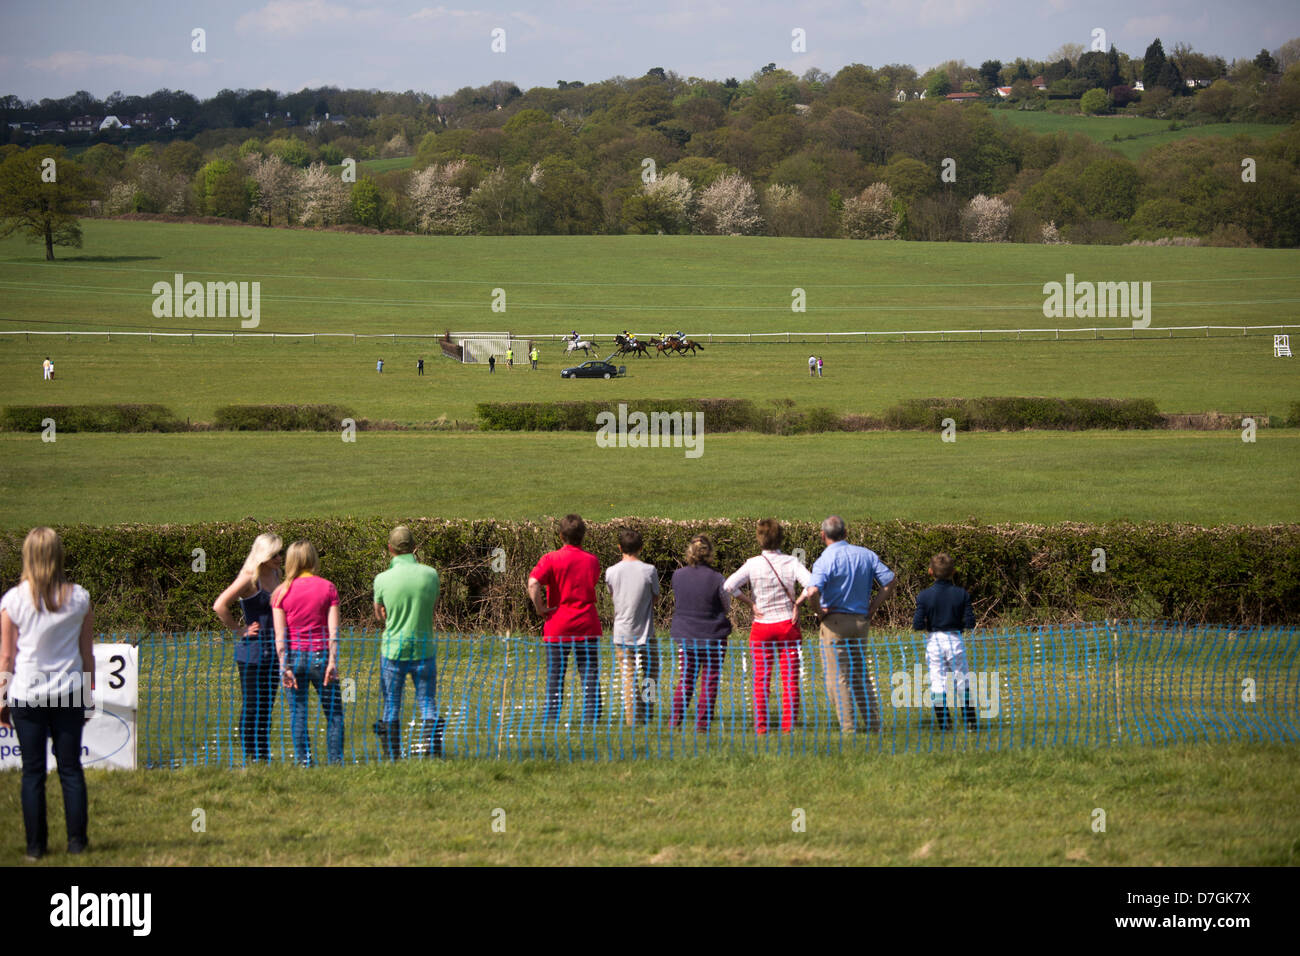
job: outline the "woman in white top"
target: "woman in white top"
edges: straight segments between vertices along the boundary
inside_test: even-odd
[[[795,558],[780,551],[784,535],[782,526],[775,519],[762,519],[757,524],[756,533],[762,553],[749,559],[724,582],[724,589],[755,609],[750,639],[753,662],[753,693],[756,734],[767,733],[767,697],[774,658],[779,660],[782,688],[781,732],[791,733],[800,711],[799,660],[802,636],[798,622],[798,606],[803,602],[795,593],[801,588],[807,587],[811,579],[810,571]],[[752,597],[740,592],[747,584],[751,589]]]
[[[80,761],[82,729],[94,686],[94,665],[92,649],[93,618],[88,592],[65,578],[62,541],[48,526],[30,530],[23,544],[21,582],[0,598],[0,702],[0,725],[16,730],[22,757],[22,803],[28,859],[37,859],[46,853],[48,840],[45,793],[47,739],[52,739],[64,801],[69,854],[82,853],[87,847],[88,810],[85,780]]]

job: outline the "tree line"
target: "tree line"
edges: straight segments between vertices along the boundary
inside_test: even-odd
[[[831,76],[811,70],[800,78],[769,63],[744,82],[684,79],[664,70],[587,85],[574,81],[523,92],[503,82],[437,99],[421,95],[304,91],[311,115],[342,103],[350,112],[340,125],[213,129],[167,142],[101,142],[75,155],[50,145],[0,147],[3,213],[8,222],[59,185],[29,181],[44,156],[74,165],[83,180],[77,214],[210,216],[270,225],[345,226],[441,234],[693,233],[939,240],[1108,243],[1190,236],[1215,244],[1294,246],[1300,239],[1300,75],[1295,41],[1253,60],[1226,64],[1179,47],[1168,57],[1157,39],[1142,60],[1065,48],[1055,62],[967,67],[955,61],[919,77],[911,67],[851,65]],[[1078,134],[1036,135],[999,119],[1000,109],[919,95],[940,75],[959,87],[1013,80],[1005,109],[1052,105],[1053,92],[1084,78],[1112,109],[1138,113],[1157,100],[1183,120],[1272,119],[1293,124],[1271,138],[1187,138],[1150,151],[1134,162]],[[1039,65],[1047,87],[1017,101],[1016,87]],[[388,112],[366,120],[361,112],[382,99]],[[1140,94],[1121,81],[1155,76]],[[394,169],[366,164],[382,158],[399,158]]]

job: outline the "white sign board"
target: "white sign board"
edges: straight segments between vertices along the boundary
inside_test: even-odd
[[[136,715],[138,704],[138,660],[136,647],[128,644],[95,644],[94,651],[96,673],[95,692],[96,711],[83,727],[81,764],[87,768],[136,769]],[[21,768],[21,752],[16,732],[0,726],[0,770]],[[52,770],[55,766],[51,745],[47,743],[47,766]]]

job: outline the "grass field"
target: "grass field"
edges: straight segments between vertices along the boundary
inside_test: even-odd
[[[820,519],[830,510],[852,517],[930,521],[1099,521],[1118,519],[1260,524],[1297,521],[1296,489],[1300,487],[1300,431],[1261,430],[1254,444],[1242,442],[1239,432],[959,433],[956,442],[943,444],[937,434],[857,433],[779,437],[742,433],[705,435],[701,458],[687,459],[684,449],[607,449],[583,433],[360,433],[352,445],[333,434],[213,433],[170,435],[66,435],[49,445],[37,435],[0,435],[0,524],[163,522],[360,515],[532,518],[577,511],[593,521],[638,514],[686,519],[773,514],[785,519]]]
[[[1300,253],[1287,250],[1006,246],[649,237],[442,239],[87,221],[85,249],[49,266],[18,240],[0,240],[0,404],[157,401],[197,421],[230,402],[336,402],[364,417],[410,422],[469,418],[477,401],[604,396],[780,399],[872,414],[905,397],[1003,395],[1150,397],[1164,410],[1281,414],[1299,396],[1294,362],[1272,358],[1271,336],[1164,338],[1168,326],[1292,323],[1300,296]],[[1299,753],[1293,745],[1207,744],[1192,746],[900,754],[689,756],[611,764],[458,760],[429,765],[91,772],[92,865],[420,863],[931,864],[1294,865],[1300,853]],[[588,434],[361,432],[353,445],[332,434],[195,433],[172,435],[0,435],[0,524],[167,522],[360,514],[530,518],[576,510],[593,520],[628,515],[698,518],[761,514],[816,520],[832,509],[853,517],[1044,522],[1118,519],[1261,524],[1296,521],[1300,430],[1267,428],[1249,445],[1235,432],[961,433],[951,445],[928,433],[845,433],[789,437],[707,433],[698,460],[678,449],[602,450]],[[612,331],[793,332],[791,345],[710,345],[696,358],[628,360],[629,377],[615,381],[561,382],[559,346],[544,344],[541,372],[460,366],[409,335],[452,328],[559,334],[574,327],[607,338]],[[798,342],[828,331],[1044,328],[1042,286],[1070,272],[1082,280],[1152,282],[1152,328],[1144,338],[849,344]],[[13,334],[19,329],[238,330],[238,320],[154,318],[152,286],[180,271],[189,279],[262,282],[262,332],[395,332],[398,342],[69,341]],[[18,787],[0,787],[0,822],[17,863]],[[141,675],[158,713],[192,705]],[[826,357],[827,378],[807,378],[808,352]],[[808,312],[790,312],[792,288],[807,290]],[[59,368],[52,384],[36,376],[47,353]],[[490,311],[494,288],[506,289],[507,313]],[[233,706],[234,680],[223,681],[221,716]],[[192,832],[193,808],[207,811],[207,833]],[[1096,807],[1109,814],[1104,835],[1090,829]],[[57,786],[49,787],[51,821],[62,814]],[[807,832],[791,831],[794,809],[807,812]],[[492,831],[493,809],[506,811],[506,833]],[[1062,324],[1126,326],[1124,319]]]
[[[1243,135],[1262,139],[1276,135],[1287,128],[1285,124],[1245,123],[1213,123],[1196,126],[1180,124],[1180,129],[1171,129],[1169,120],[1130,116],[1085,116],[1036,111],[998,110],[993,114],[1036,134],[1049,134],[1058,132],[1081,133],[1135,161],[1151,149],[1179,140]]]
[[[1131,324],[1123,319],[1045,321],[1043,284],[1073,273],[1079,280],[1152,282],[1152,326],[1273,324],[1292,321],[1300,298],[1300,250],[1146,248],[708,237],[437,237],[362,235],[250,227],[87,221],[83,251],[60,250],[58,263],[44,263],[39,249],[14,238],[0,241],[0,288],[3,292],[2,328],[208,329],[239,332],[238,319],[154,318],[152,285],[182,272],[188,280],[261,281],[261,332],[442,333],[446,328],[542,333],[611,334],[626,327],[645,334],[682,327],[687,333],[881,331],[899,329],[1002,329]],[[807,312],[790,311],[795,287],[807,292]],[[495,288],[505,289],[506,313],[491,311]]]
[[[800,865],[1294,865],[1300,862],[1300,799],[1292,782],[1300,771],[1300,750],[1292,746],[1207,744],[1193,747],[1090,749],[908,756],[720,757],[610,765],[486,762],[334,768],[199,769],[165,772],[89,772],[91,850],[77,865],[611,864]],[[58,786],[49,787],[54,852],[39,865],[58,866],[69,861],[59,850],[62,809]],[[0,787],[0,819],[18,820],[18,786]],[[10,829],[0,861],[16,865],[22,856],[18,834]],[[195,807],[206,812],[206,833],[192,831]],[[1096,807],[1106,811],[1105,833],[1091,830]],[[805,811],[806,832],[793,832],[796,808]],[[504,811],[505,833],[492,828],[497,809]]]

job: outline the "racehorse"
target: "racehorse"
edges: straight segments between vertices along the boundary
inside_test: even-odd
[[[632,342],[625,338],[620,334],[615,336],[615,340],[618,347],[618,354],[626,354],[630,352],[636,355],[638,358],[644,355],[648,356],[648,349],[645,343],[640,341]]]
[[[666,352],[672,354],[677,351],[677,346],[675,342],[669,340],[652,337],[650,340],[650,345],[654,346],[656,350],[656,354],[660,355]]]
[[[703,345],[691,339],[685,339],[676,346],[677,353],[684,353],[688,352],[693,355],[696,349],[703,351]]]
[[[593,340],[580,339],[576,341],[569,339],[566,345],[566,355],[577,350],[581,350],[588,355],[590,354],[589,350],[593,350],[597,348],[597,343]]]

